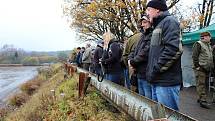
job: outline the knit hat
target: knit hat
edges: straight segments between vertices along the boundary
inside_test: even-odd
[[[149,21],[150,21],[149,17],[145,14],[141,17],[140,21],[144,20]]]
[[[211,36],[210,32],[202,32],[201,34],[200,32],[200,37],[209,36]]]
[[[148,2],[147,7],[151,7],[157,9],[161,11],[165,11],[169,9],[168,8],[166,4],[166,0],[152,0]]]

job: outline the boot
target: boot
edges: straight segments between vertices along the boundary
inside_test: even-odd
[[[197,103],[200,103],[201,100],[199,99],[197,99]]]
[[[210,107],[208,106],[210,106],[207,101],[200,101],[200,107],[208,109],[210,109]]]

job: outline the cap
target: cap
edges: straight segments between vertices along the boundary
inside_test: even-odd
[[[202,32],[201,34],[200,32],[200,37],[209,36],[211,36],[210,32]]]
[[[147,7],[151,7],[157,9],[161,11],[165,11],[169,9],[168,8],[166,4],[166,0],[152,0],[148,2]]]

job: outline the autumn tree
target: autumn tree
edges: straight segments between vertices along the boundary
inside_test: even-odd
[[[209,26],[213,20],[213,18],[215,11],[214,7],[215,5],[214,0],[200,0],[200,1],[193,5],[193,6],[189,8],[181,9],[179,8],[182,8],[182,5],[176,5],[175,11],[179,17],[185,31],[190,31],[203,28]]]
[[[199,12],[200,16],[199,15],[200,28],[201,30],[201,28],[209,26],[209,25],[211,21],[212,16],[214,12],[213,9],[215,5],[214,0],[202,0],[202,4],[199,4],[198,7]]]
[[[64,9],[64,13],[71,21],[71,27],[76,29],[77,33],[80,35],[81,39],[93,39],[95,40],[102,39],[102,34],[107,31],[110,30],[115,36],[116,34],[117,39],[123,41],[123,38],[132,34],[138,31],[138,21],[140,17],[144,14],[146,7],[147,0],[76,0],[75,2],[67,1],[63,4]],[[180,0],[168,0],[168,2],[169,8],[173,7]]]

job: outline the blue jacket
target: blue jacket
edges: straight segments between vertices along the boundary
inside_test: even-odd
[[[153,25],[154,29],[152,34],[150,48],[148,60],[147,71],[146,75],[147,81],[148,81],[153,84],[161,86],[170,86],[181,85],[182,81],[181,57],[182,53],[182,47],[180,39],[180,27],[179,23],[175,18],[170,15],[168,11],[166,11],[156,18],[153,19]]]
[[[76,62],[79,67],[81,63],[80,60],[81,56],[81,52],[78,52],[77,56],[76,57]]]

